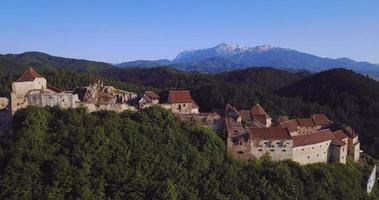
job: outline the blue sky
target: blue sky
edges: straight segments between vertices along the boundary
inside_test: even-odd
[[[379,0],[316,0],[312,1],[298,0],[248,0],[230,1],[196,0],[190,1],[168,0],[102,1],[66,0],[62,1],[54,0],[0,0],[0,53],[19,53],[27,51],[40,51],[59,56],[88,59],[115,63],[129,60],[148,59],[173,58],[182,50],[212,47],[222,42],[239,44],[250,46],[266,44],[299,50],[324,57],[347,57],[360,61],[379,63]]]

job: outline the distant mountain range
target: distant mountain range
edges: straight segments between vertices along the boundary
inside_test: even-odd
[[[377,79],[379,78],[379,65],[366,62],[358,62],[348,58],[337,58],[339,59],[324,58],[290,49],[265,45],[253,47],[246,47],[239,45],[221,43],[215,47],[195,50],[189,50],[179,53],[174,60],[164,60],[150,61],[146,60],[134,61],[117,64],[120,67],[146,67],[169,66],[179,69],[189,71],[195,71],[211,73],[215,73],[245,68],[255,66],[266,66],[283,69],[306,70],[316,72],[329,69],[343,67],[364,74],[368,74]]]

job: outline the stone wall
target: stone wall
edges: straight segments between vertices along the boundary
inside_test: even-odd
[[[0,97],[0,110],[8,108],[9,102],[8,98],[4,97]]]
[[[293,150],[293,160],[300,163],[301,164],[305,164],[316,163],[320,162],[324,163],[328,162],[329,148],[331,140],[329,140],[324,142],[310,145],[294,147]]]
[[[128,110],[132,111],[136,111],[136,109],[134,106],[130,106],[127,104],[113,104],[97,105],[93,104],[95,103],[80,102],[79,106],[84,107],[90,112],[94,112],[104,110],[109,111],[122,112]]]
[[[347,152],[347,145],[341,146],[339,146],[331,145],[330,150],[330,162],[334,162],[346,164]]]
[[[360,155],[360,144],[358,138],[358,136],[357,136],[353,138],[349,138],[348,141],[348,155],[353,157],[353,159],[356,163],[359,159]]]
[[[321,126],[305,127],[301,127],[299,126],[297,130],[297,132],[299,135],[303,135],[313,133],[317,131],[321,128]]]
[[[77,94],[70,93],[66,92],[55,94],[56,93],[41,92],[39,93],[31,94],[26,96],[27,105],[37,106],[42,107],[51,106],[51,107],[55,106],[59,106],[63,108],[76,108],[79,100]]]
[[[252,148],[250,153],[256,158],[259,158],[266,154],[268,154],[272,159],[276,161],[281,160],[292,159],[292,155],[293,141],[292,139],[288,140],[252,140],[251,143]]]
[[[26,94],[31,90],[35,90],[46,89],[47,87],[47,82],[45,78],[35,78],[35,80],[34,81],[20,82],[14,82],[12,85],[12,91],[19,96],[23,96]]]
[[[172,103],[171,106],[171,111],[174,113],[180,113],[187,114],[194,113],[198,113],[198,109],[196,108],[194,108],[193,103]]]

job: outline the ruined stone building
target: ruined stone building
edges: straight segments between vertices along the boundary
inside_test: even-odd
[[[171,90],[169,91],[168,100],[168,104],[170,105],[170,109],[173,113],[188,114],[195,114],[199,113],[199,107],[196,103],[192,98],[189,90]]]
[[[259,158],[267,154],[274,160],[281,160],[290,159],[301,164],[305,164],[323,162],[336,162],[345,163],[349,155],[354,161],[358,161],[360,152],[360,148],[358,136],[351,127],[343,127],[338,130],[331,131],[330,126],[333,123],[323,114],[313,114],[310,118],[300,119],[289,119],[283,116],[278,119],[279,123],[275,124],[271,123],[271,118],[257,103],[248,113],[245,109],[240,111],[229,105],[226,106],[225,117],[227,132],[226,142],[228,151],[238,157],[245,159],[252,159]],[[262,115],[261,117],[253,116],[257,113]]]
[[[145,91],[143,95],[138,101],[138,107],[142,109],[150,106],[159,104],[160,97],[153,91]]]
[[[101,81],[97,81],[87,87],[76,88],[75,92],[69,91],[63,91],[48,84],[46,79],[39,74],[32,68],[28,68],[12,85],[12,89],[9,110],[12,116],[18,109],[25,108],[30,105],[42,107],[51,106],[59,106],[63,108],[67,108],[86,107],[91,112],[101,110],[113,110],[119,112],[126,110],[135,110],[135,108],[129,104],[130,100],[137,98],[137,94],[117,89],[111,86],[104,86]],[[3,116],[2,111],[0,117]]]
[[[39,74],[32,68],[28,68],[12,85],[12,88],[10,104],[10,111],[12,115],[19,109],[24,108],[30,105],[43,107],[48,106],[60,106],[64,108],[76,108],[79,100],[77,95],[72,92],[63,91],[52,86],[48,85],[46,79]]]
[[[104,86],[102,81],[97,80],[89,86],[85,87],[77,88],[75,92],[77,93],[80,101],[80,105],[86,107],[90,112],[102,110],[112,110],[117,112],[121,112],[127,110],[136,110],[136,108],[130,105],[130,101],[137,98],[137,94],[135,93],[117,89],[112,86]]]

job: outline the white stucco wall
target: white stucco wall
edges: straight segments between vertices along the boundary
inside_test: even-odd
[[[293,141],[292,139],[290,140],[253,140],[251,143],[251,153],[255,158],[259,158],[266,154],[266,153],[269,154],[273,161],[274,160],[279,160],[292,159],[292,153]]]
[[[12,85],[12,92],[13,92],[19,96],[25,95],[28,91],[40,89],[47,88],[47,82],[45,78],[37,78],[33,81],[23,82],[14,82]]]
[[[293,160],[300,163],[301,164],[306,164],[322,162],[324,163],[328,162],[329,147],[331,140],[329,140],[324,142],[305,146],[301,146],[295,147],[293,149]]]
[[[52,93],[40,93],[38,94],[33,94],[26,96],[28,106],[29,105],[38,106],[42,107],[49,106],[59,106],[63,108],[76,108],[77,106],[77,102],[79,101],[78,96],[77,94],[67,93],[54,94]]]

